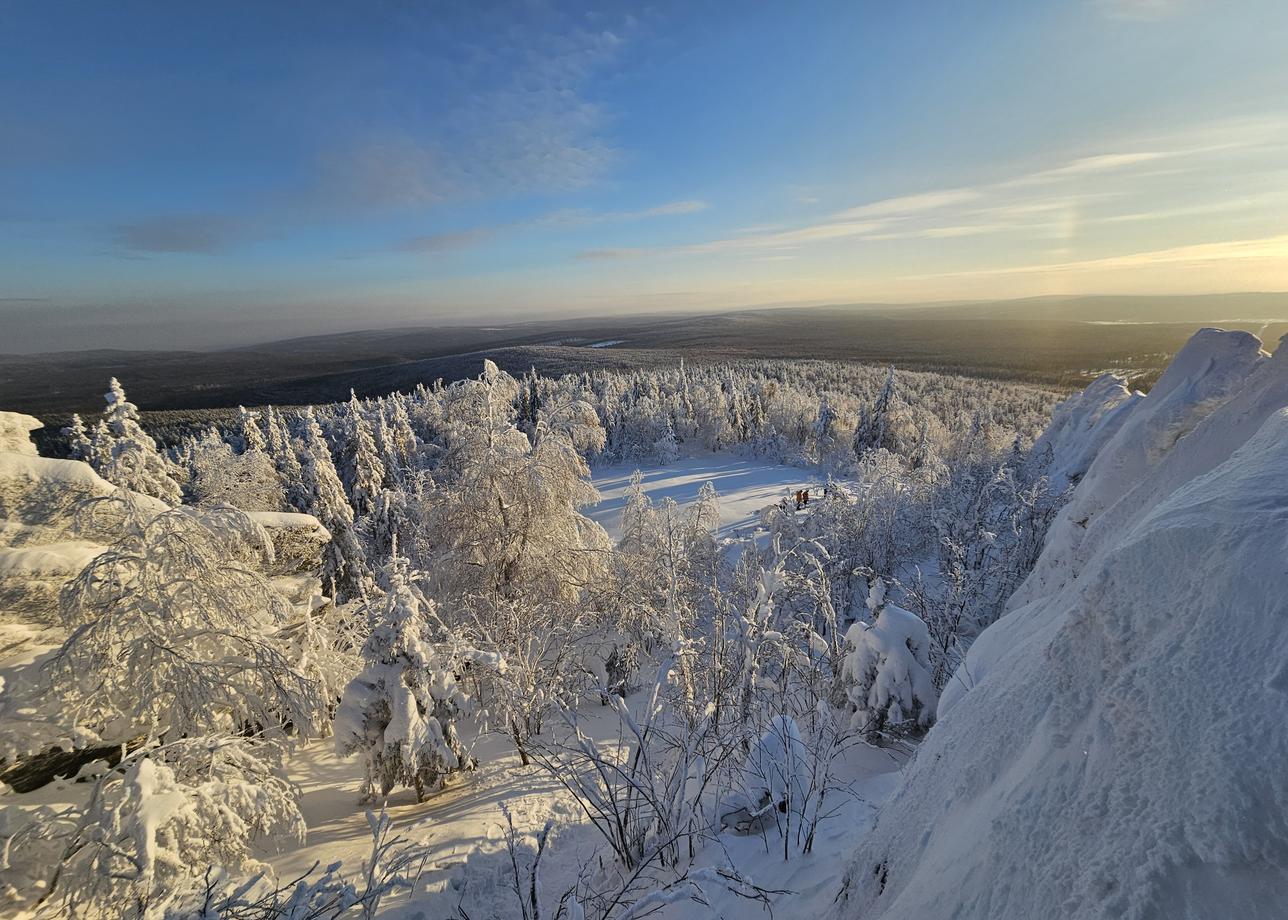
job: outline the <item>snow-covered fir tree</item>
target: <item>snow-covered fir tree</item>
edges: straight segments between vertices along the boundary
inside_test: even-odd
[[[935,721],[938,699],[931,672],[929,635],[925,623],[908,611],[886,601],[884,581],[874,580],[868,599],[871,622],[857,622],[845,636],[849,651],[844,662],[842,677],[854,710],[853,723],[858,730],[870,735],[886,732],[919,732],[929,728]]]
[[[100,423],[95,426],[86,458],[105,479],[129,490],[161,499],[171,504],[178,504],[182,497],[181,488],[164,456],[158,451],[156,443],[141,427],[138,408],[128,400],[117,378],[111,378],[106,396],[107,407]]]

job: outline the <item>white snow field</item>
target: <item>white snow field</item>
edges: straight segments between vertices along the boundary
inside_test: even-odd
[[[1288,526],[1288,347],[1269,358],[1249,334],[1206,330],[1194,336],[1150,394],[1137,400],[1097,455],[1051,532],[1040,560],[1006,615],[981,635],[941,699],[940,716],[871,833],[860,840],[834,916],[867,920],[986,919],[1043,917],[1169,920],[1282,918],[1288,899]]]
[[[654,504],[668,498],[683,507],[693,504],[705,482],[711,482],[720,498],[721,521],[720,536],[728,536],[755,523],[760,511],[800,489],[813,489],[812,497],[820,497],[823,484],[816,471],[742,458],[732,454],[711,454],[677,461],[669,465],[651,468],[632,463],[592,468],[592,478],[602,497],[598,505],[588,509],[587,514],[602,526],[615,541],[620,537],[621,513],[633,474],[640,469],[644,487]]]

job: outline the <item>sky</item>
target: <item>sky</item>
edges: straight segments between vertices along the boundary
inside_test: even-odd
[[[0,353],[94,347],[207,347],[362,328],[769,305],[1011,298],[1053,294],[1173,294],[1288,289],[1288,10],[1283,0],[1137,0],[718,3],[412,2],[82,2],[0,0]]]

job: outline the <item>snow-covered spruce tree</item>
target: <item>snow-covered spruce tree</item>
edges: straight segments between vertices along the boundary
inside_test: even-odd
[[[170,465],[158,450],[156,443],[140,426],[138,408],[128,400],[117,378],[111,378],[105,397],[107,404],[101,424],[95,426],[87,458],[101,476],[116,485],[175,504],[181,500],[182,494],[178,481],[172,477]]]
[[[296,510],[302,510],[307,507],[307,492],[302,468],[286,421],[274,407],[268,406],[266,417],[266,448],[283,485],[285,498],[288,505]]]
[[[404,482],[413,478],[419,461],[420,445],[408,413],[402,394],[392,394],[388,399],[387,436],[384,461],[395,482]]]
[[[849,699],[854,708],[852,727],[872,737],[885,733],[919,733],[930,727],[935,721],[938,697],[932,678],[929,653],[930,641],[925,623],[908,611],[886,602],[884,582],[876,578],[870,591],[868,605],[873,621],[855,623],[847,633],[846,642],[849,649],[842,666],[842,676]]]
[[[886,381],[871,406],[863,408],[856,428],[853,443],[855,455],[861,459],[863,454],[870,450],[883,447],[890,448],[889,437],[889,416],[896,393],[894,367],[888,369]]]
[[[78,816],[42,900],[69,916],[158,918],[212,867],[247,875],[268,870],[251,853],[269,843],[303,842],[306,827],[296,804],[296,789],[282,776],[280,747],[256,739],[233,736],[213,736],[183,740],[133,753],[101,778]]]
[[[300,454],[303,480],[307,493],[307,512],[318,518],[331,534],[332,538],[324,556],[322,580],[337,602],[363,598],[371,590],[372,580],[365,552],[356,535],[353,510],[346,497],[329,449],[311,406],[304,413],[304,437]]]
[[[259,413],[249,410],[243,406],[238,406],[238,422],[237,429],[240,442],[239,449],[240,453],[267,451],[267,442],[259,423]]]
[[[351,392],[351,396],[346,408],[345,420],[346,424],[339,466],[355,515],[360,518],[370,513],[386,481],[386,470],[376,443],[372,428],[355,393]]]
[[[456,674],[469,664],[496,661],[434,634],[445,632],[437,618],[436,607],[413,583],[406,559],[396,557],[386,570],[389,588],[384,597],[368,604],[365,611],[373,625],[362,651],[363,669],[345,688],[334,722],[336,751],[341,755],[362,754],[365,770],[363,801],[384,800],[397,785],[414,787],[418,801],[440,787],[449,773],[473,767],[473,761],[458,738],[455,722],[470,711],[473,702],[457,683]]]
[[[839,447],[843,445],[836,437],[837,415],[825,394],[820,401],[817,413],[815,417],[807,450],[807,455],[815,464],[826,465],[835,459]]]
[[[128,514],[126,533],[63,588],[60,611],[72,633],[44,667],[52,689],[61,698],[64,715],[78,728],[114,742],[140,735],[173,739],[207,732],[256,730],[290,726],[301,734],[316,733],[325,715],[316,684],[293,669],[276,634],[292,614],[290,606],[271,586],[261,571],[272,560],[272,543],[265,531],[241,512],[228,508],[205,512],[179,507],[148,518]],[[120,504],[118,498],[96,500]]]
[[[71,459],[80,460],[88,462],[91,455],[92,447],[87,430],[81,417],[78,413],[73,413],[70,425],[60,430],[67,443],[68,454]]]

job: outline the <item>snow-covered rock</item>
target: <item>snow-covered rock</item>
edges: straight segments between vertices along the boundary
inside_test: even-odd
[[[1063,536],[1049,542],[1039,565],[1046,575],[1026,585],[1028,599],[980,635],[943,696],[939,721],[919,750],[902,786],[858,847],[838,902],[837,917],[870,920],[1003,920],[1041,916],[1159,920],[1281,917],[1288,892],[1288,631],[1288,348],[1268,360],[1250,335],[1206,330],[1198,334],[1100,452],[1075,493]],[[1087,521],[1081,540],[1069,540],[1067,528]]]
[[[10,452],[34,456],[38,453],[30,437],[30,433],[43,427],[43,423],[38,419],[29,415],[11,412],[0,412],[0,452]]]
[[[1049,456],[1050,465],[1040,471],[1046,475],[1053,491],[1061,492],[1082,478],[1105,443],[1114,435],[1144,394],[1128,390],[1126,377],[1106,373],[1098,378],[1084,390],[1062,402],[1053,409],[1051,424],[1035,443],[1030,455],[1038,462],[1045,462]]]
[[[1159,468],[1176,464],[1172,449],[1216,410],[1242,390],[1260,389],[1268,384],[1263,366],[1272,363],[1251,333],[1204,329],[1196,333],[1174,358],[1147,397],[1137,400],[1113,434],[1098,451],[1068,504],[1063,508],[1049,530],[1042,557],[1008,604],[1010,610],[1069,583],[1103,544],[1139,514],[1188,479],[1226,459],[1255,429],[1257,424],[1241,425],[1241,439],[1205,437],[1199,458],[1189,449],[1180,452],[1191,457],[1180,474]],[[1282,405],[1262,406],[1261,420],[1269,410]],[[1281,374],[1277,367],[1269,376]]]
[[[27,620],[45,623],[54,622],[59,592],[63,585],[105,549],[105,545],[83,540],[67,540],[61,542],[15,547],[0,547],[0,612],[17,615]]]
[[[268,532],[274,547],[274,562],[268,574],[281,577],[308,575],[316,578],[322,567],[322,554],[332,535],[312,514],[256,511],[246,512],[248,516]]]

